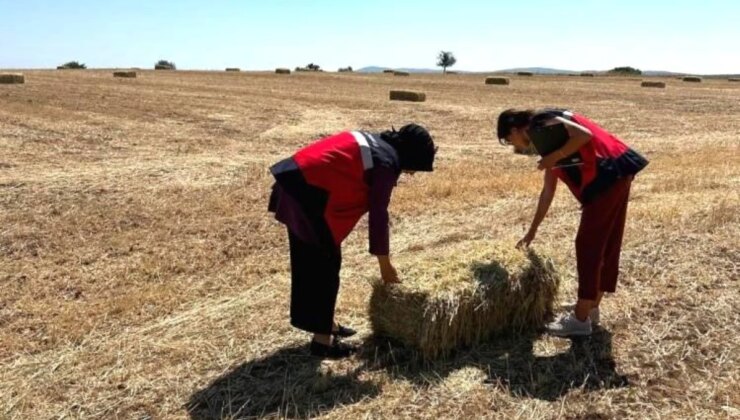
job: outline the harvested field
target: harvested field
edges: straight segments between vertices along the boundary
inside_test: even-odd
[[[268,72],[242,73],[143,70],[135,83],[120,83],[108,71],[24,71],[27,84],[0,88],[0,419],[325,417],[330,418],[736,418],[740,413],[740,312],[740,84],[711,79],[689,87],[675,79],[659,94],[622,78],[537,77],[499,89],[484,86],[480,75],[416,75],[402,80],[387,75],[310,73],[287,77]],[[427,126],[439,145],[436,173],[402,177],[391,202],[391,251],[399,269],[417,261],[437,261],[441,248],[461,246],[467,241],[514,246],[529,224],[541,185],[535,159],[513,154],[493,138],[493,119],[507,107],[567,106],[594,118],[647,156],[652,162],[634,181],[623,250],[620,290],[602,303],[602,329],[589,339],[567,340],[526,332],[502,335],[436,362],[420,363],[410,349],[393,342],[373,338],[367,309],[378,264],[367,252],[366,220],[346,241],[337,320],[360,331],[351,341],[362,344],[362,354],[340,362],[320,361],[306,356],[307,335],[290,327],[288,318],[289,276],[286,231],[265,212],[271,180],[267,167],[320,135],[349,128],[381,130],[413,121]],[[559,306],[573,300],[575,288],[574,238],[581,212],[562,184],[532,247],[563,271]],[[388,91],[399,88],[426,92],[428,101],[412,105],[388,100]]]

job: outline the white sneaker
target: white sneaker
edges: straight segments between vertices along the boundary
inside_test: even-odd
[[[589,316],[592,326],[595,327],[599,325],[600,319],[600,312],[599,307],[598,307],[591,309]]]
[[[592,331],[592,323],[590,319],[583,321],[578,320],[573,313],[566,315],[564,315],[559,319],[551,323],[546,326],[547,332],[552,335],[561,337],[576,336],[584,336],[591,335]]]

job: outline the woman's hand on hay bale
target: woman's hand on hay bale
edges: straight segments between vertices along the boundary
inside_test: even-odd
[[[519,249],[527,248],[534,239],[537,233],[530,230],[527,233],[517,244],[516,247]]]
[[[378,260],[382,279],[385,284],[393,284],[402,283],[398,277],[397,271],[390,261],[389,256],[378,256]]]

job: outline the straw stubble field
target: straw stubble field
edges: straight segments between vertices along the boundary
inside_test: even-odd
[[[539,77],[515,80],[510,86],[485,86],[483,76],[414,75],[401,79],[386,75],[163,72],[141,71],[137,79],[114,79],[108,71],[25,71],[26,84],[0,87],[0,418],[155,418],[264,417],[393,418],[510,418],[716,418],[740,416],[738,282],[740,258],[740,87],[725,81],[706,80],[701,85],[666,79],[667,90],[650,90],[625,79]],[[419,364],[413,353],[388,342],[371,339],[367,308],[377,263],[368,255],[365,221],[346,242],[337,319],[360,330],[361,355],[342,362],[320,362],[306,356],[306,337],[288,324],[289,277],[285,231],[264,211],[271,180],[266,167],[320,135],[348,128],[379,130],[413,121],[427,125],[440,146],[437,172],[402,179],[392,201],[392,250],[397,266],[435,258],[442,250],[472,240],[513,246],[530,220],[542,177],[531,158],[514,155],[492,139],[492,119],[506,107],[566,106],[587,114],[629,142],[653,161],[634,183],[622,261],[621,289],[602,306],[602,328],[592,338],[572,341],[525,333],[500,337],[437,362]],[[579,208],[562,186],[534,245],[563,271],[563,303],[574,295],[574,238]],[[426,103],[388,102],[388,91],[397,88],[426,92]]]

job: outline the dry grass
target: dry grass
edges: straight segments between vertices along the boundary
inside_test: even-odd
[[[25,83],[25,78],[23,74],[17,73],[0,73],[0,84],[21,84]]]
[[[494,246],[488,241],[465,241],[439,248],[434,260],[419,258],[400,268],[405,282],[398,286],[388,287],[378,279],[373,280],[373,290],[368,311],[373,331],[377,336],[395,339],[417,350],[426,361],[446,355],[454,350],[478,344],[503,331],[519,334],[542,327],[547,319],[552,317],[560,278],[551,261],[532,250],[525,252],[511,248],[510,244]]]
[[[397,90],[391,90],[389,96],[390,100],[404,101],[419,102],[424,102],[426,99],[426,94],[422,92],[418,92]]]
[[[0,90],[0,419],[60,418],[323,417],[332,418],[729,418],[739,416],[740,268],[740,85],[724,80],[706,80],[690,89],[667,89],[659,95],[621,78],[539,77],[503,89],[482,89],[479,75],[414,75],[403,87],[428,93],[433,100],[412,106],[387,100],[397,81],[380,75],[313,73],[287,78],[270,73],[245,73],[237,79],[222,72],[145,72],[135,85],[114,80],[108,71],[24,71],[32,83]],[[377,265],[368,255],[365,221],[346,242],[337,320],[360,329],[361,355],[342,362],[319,362],[305,356],[306,335],[291,328],[288,321],[289,275],[285,231],[264,211],[271,181],[266,167],[323,133],[354,127],[380,131],[412,120],[428,126],[440,146],[437,172],[401,179],[392,202],[392,251],[399,268],[417,260],[434,261],[441,248],[471,240],[515,245],[531,217],[542,178],[531,158],[514,155],[493,140],[492,121],[503,108],[566,105],[593,117],[647,155],[652,163],[634,183],[623,253],[620,289],[603,303],[602,328],[592,339],[571,341],[526,333],[505,335],[439,362],[417,364],[407,349],[371,339],[367,305],[373,289],[364,279],[376,275]],[[575,270],[573,240],[580,210],[562,185],[534,245],[563,271],[563,303],[573,298]]]

